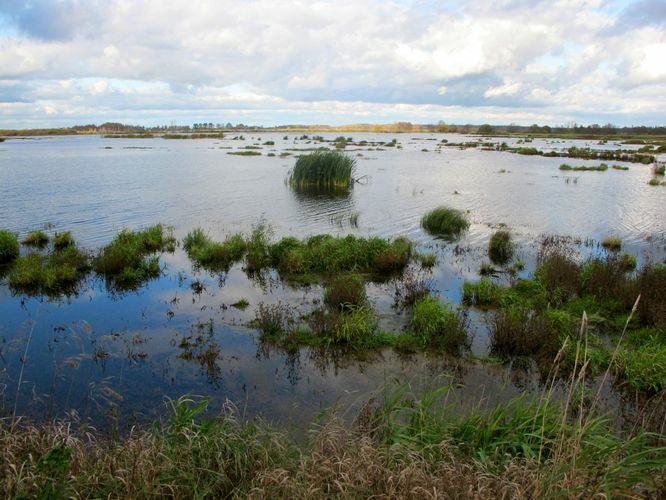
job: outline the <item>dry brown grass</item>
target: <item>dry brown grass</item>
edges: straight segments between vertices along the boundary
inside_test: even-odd
[[[308,455],[302,456],[294,470],[279,468],[266,470],[257,475],[254,488],[250,492],[251,498],[476,498],[480,499],[515,498],[533,498],[538,491],[539,477],[536,470],[524,463],[517,461],[508,464],[498,473],[490,473],[478,464],[461,461],[443,442],[441,451],[446,459],[433,463],[416,451],[407,452],[379,446],[369,435],[360,434],[338,419],[333,419],[318,433],[312,449]]]

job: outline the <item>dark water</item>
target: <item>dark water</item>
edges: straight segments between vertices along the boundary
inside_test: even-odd
[[[519,246],[518,256],[531,270],[540,238],[547,234],[564,235],[579,239],[582,254],[601,252],[596,242],[609,235],[623,238],[625,250],[643,259],[663,260],[666,246],[665,189],[647,186],[651,167],[629,163],[630,171],[559,172],[562,159],[523,156],[489,151],[440,147],[442,137],[456,143],[471,139],[458,136],[352,134],[355,140],[388,141],[395,137],[403,148],[347,147],[347,151],[358,156],[358,176],[368,176],[345,197],[306,196],[293,193],[283,182],[295,159],[278,157],[284,150],[318,146],[283,134],[246,134],[244,140],[105,139],[100,137],[69,137],[12,139],[0,144],[0,227],[19,232],[47,228],[47,232],[71,230],[81,245],[93,250],[109,242],[121,228],[139,229],[159,222],[172,226],[179,239],[194,227],[204,227],[216,240],[235,232],[247,232],[260,221],[270,224],[275,238],[327,233],[410,237],[421,250],[438,253],[438,265],[428,277],[444,301],[459,302],[463,280],[476,280],[492,229],[501,223],[510,226]],[[165,398],[188,394],[209,395],[214,409],[230,398],[250,415],[260,414],[285,422],[303,423],[333,404],[352,415],[377,389],[398,377],[419,387],[447,379],[461,385],[454,393],[461,407],[508,398],[524,390],[539,391],[538,380],[530,374],[509,367],[424,356],[401,357],[390,351],[337,359],[329,353],[302,351],[293,356],[259,345],[255,331],[245,326],[259,303],[289,302],[305,313],[322,294],[321,287],[292,287],[276,279],[259,284],[249,279],[239,265],[223,276],[193,270],[184,252],[161,256],[164,276],[133,293],[109,294],[103,281],[90,277],[78,296],[53,299],[13,295],[6,285],[0,285],[0,393],[3,410],[43,418],[73,412],[97,422],[120,418],[124,423],[162,414]],[[422,213],[440,204],[471,211],[472,228],[453,245],[432,239],[418,227]],[[369,295],[382,327],[398,331],[409,318],[393,307],[394,283],[370,284]],[[218,361],[209,366],[179,357],[181,339],[189,336],[220,351]],[[487,337],[483,313],[472,310],[473,352],[480,357],[487,353]],[[572,145],[616,149],[618,144],[536,140],[527,146],[543,149],[565,149]],[[263,146],[263,156],[242,157],[227,152],[271,140],[276,146]],[[244,312],[229,306],[244,297],[251,304]],[[617,407],[621,396],[608,391],[608,407]],[[206,287],[199,295],[189,285],[197,279]],[[570,160],[575,165],[600,163]]]

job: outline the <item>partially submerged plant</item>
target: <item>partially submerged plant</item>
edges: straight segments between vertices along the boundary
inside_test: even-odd
[[[53,238],[53,244],[55,248],[64,248],[69,246],[73,246],[75,243],[71,231],[60,232],[56,232]]]
[[[12,289],[29,294],[67,295],[75,293],[78,284],[85,276],[90,267],[89,262],[89,256],[74,245],[60,249],[55,249],[46,255],[38,253],[30,253],[19,257],[11,270],[9,278],[9,284]]]
[[[469,228],[469,222],[465,213],[459,210],[442,206],[432,210],[424,215],[421,220],[421,226],[429,233],[437,236],[448,237],[454,237],[458,235]]]
[[[622,246],[622,239],[618,237],[607,237],[602,241],[601,245],[608,250],[615,251],[619,251]]]
[[[352,274],[342,274],[331,281],[324,291],[324,303],[330,307],[342,311],[348,311],[366,304],[367,298],[364,283],[358,275]]]
[[[107,278],[107,283],[120,290],[133,289],[139,287],[143,282],[158,277],[161,273],[158,257],[152,254],[164,251],[171,251],[175,249],[176,240],[162,225],[158,224],[141,231],[122,230],[113,241],[101,250],[93,262],[94,270]]]
[[[0,232],[0,265],[5,264],[10,262],[19,256],[19,244],[17,235],[7,230],[2,229]]]
[[[488,253],[490,258],[493,263],[501,265],[505,264],[512,259],[515,250],[515,246],[512,240],[510,232],[506,230],[497,230],[492,236],[489,242]]]
[[[411,328],[414,335],[419,339],[423,346],[440,348],[452,354],[458,354],[465,348],[469,348],[470,341],[467,329],[467,320],[463,313],[452,311],[449,306],[441,303],[436,297],[428,296],[414,303]]]
[[[235,234],[230,236],[222,242],[214,242],[202,229],[198,228],[188,233],[183,242],[184,247],[188,255],[196,264],[213,271],[223,271],[229,269],[230,266],[242,259],[247,249],[247,243],[241,234]]]
[[[48,244],[49,238],[47,234],[42,231],[37,230],[29,233],[22,239],[22,244],[29,246],[43,247]]]
[[[354,182],[353,175],[356,165],[355,159],[337,151],[318,151],[299,157],[293,169],[289,174],[288,181],[292,187],[300,189],[321,189],[325,190],[346,189],[350,188]]]

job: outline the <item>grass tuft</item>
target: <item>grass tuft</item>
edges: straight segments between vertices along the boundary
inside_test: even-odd
[[[510,232],[506,230],[497,230],[491,237],[489,242],[488,253],[490,258],[493,263],[500,265],[506,264],[508,262],[512,259],[515,249],[514,243],[513,243]]]
[[[61,233],[56,232],[53,238],[53,244],[55,248],[60,249],[76,245],[72,235],[71,231],[66,231]]]
[[[202,229],[198,228],[190,232],[185,238],[183,242],[184,247],[188,255],[197,265],[213,271],[223,271],[227,270],[235,263],[242,259],[247,249],[247,243],[242,235],[235,234],[229,237],[222,242],[214,242]]]
[[[112,242],[101,250],[93,261],[94,270],[105,277],[108,285],[121,291],[136,289],[148,280],[156,278],[161,274],[158,257],[152,255],[158,252],[175,250],[176,239],[162,225],[158,224],[141,231],[122,230]]]
[[[42,231],[32,231],[23,238],[22,243],[27,246],[43,247],[47,245],[49,241],[48,235]]]
[[[9,276],[9,284],[11,288],[17,291],[29,294],[45,294],[52,296],[61,294],[70,295],[75,293],[79,283],[85,276],[90,267],[89,262],[89,256],[74,245],[60,249],[55,249],[46,255],[35,253],[30,253],[17,258]]]
[[[462,313],[452,311],[449,306],[441,303],[437,298],[430,296],[417,301],[414,305],[411,327],[414,334],[419,340],[422,345],[431,348],[439,348],[451,354],[460,354],[462,350],[470,347],[470,341],[467,329],[467,319]]]
[[[356,165],[355,159],[337,151],[318,151],[313,153],[299,157],[293,169],[289,174],[288,181],[291,186],[298,189],[322,189],[326,190],[347,189],[353,185],[353,175]]]
[[[0,232],[0,264],[5,264],[11,262],[19,256],[19,244],[17,235],[7,230],[2,229]]]
[[[443,206],[432,210],[424,215],[421,220],[421,226],[431,234],[444,237],[453,237],[468,229],[470,224],[465,213],[459,210]]]
[[[612,251],[617,251],[621,250],[622,246],[622,239],[618,237],[606,237],[602,242],[602,247]]]
[[[343,274],[333,279],[324,291],[324,303],[331,308],[343,311],[348,311],[359,307],[363,305],[367,302],[367,297],[364,284],[361,278],[355,274]]]

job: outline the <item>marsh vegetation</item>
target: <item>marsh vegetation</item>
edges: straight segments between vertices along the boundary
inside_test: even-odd
[[[660,190],[646,187],[652,167],[609,166],[607,174],[582,175],[568,186],[554,170],[563,161],[548,156],[580,157],[598,164],[598,144],[506,138],[504,144],[468,137],[465,142],[433,136],[387,138],[330,134],[257,135],[245,130],[242,135],[209,142],[183,141],[145,150],[119,141],[95,157],[114,179],[101,176],[72,204],[61,203],[67,192],[48,193],[43,184],[3,170],[10,182],[47,207],[61,207],[51,225],[9,197],[7,227],[18,232],[0,231],[1,328],[0,391],[5,414],[33,416],[37,422],[73,418],[66,426],[3,419],[4,475],[0,481],[6,495],[99,496],[189,495],[368,496],[375,494],[422,495],[424,486],[442,496],[546,496],[559,494],[654,495],[663,489],[663,400],[666,387],[663,246]],[[367,183],[338,182],[336,175],[315,177],[314,190],[290,183],[288,171],[300,158],[334,152],[354,158]],[[160,420],[160,400],[185,394],[214,394],[208,413],[194,401],[172,401],[167,418]],[[422,212],[440,204],[465,208],[452,216],[449,207],[419,228]],[[608,147],[618,159],[631,154],[641,159],[660,153]],[[48,238],[44,245],[20,245],[34,227]],[[57,164],[68,175],[73,151],[86,150],[81,139]],[[328,412],[304,430],[314,417],[333,404],[342,411],[344,423]],[[151,226],[158,215],[175,224],[175,237],[167,226]],[[418,389],[383,384],[396,378],[418,384]],[[73,171],[96,173],[85,156]],[[251,418],[257,414],[276,422],[277,430]],[[244,161],[226,152],[259,153]],[[243,403],[238,413],[224,397]],[[295,440],[280,429],[288,421]],[[180,154],[188,154],[185,176]]]
[[[469,228],[470,224],[467,215],[463,212],[453,208],[441,206],[430,211],[423,216],[421,220],[421,227],[433,235],[449,238],[456,237]]]
[[[288,181],[291,186],[298,189],[315,189],[330,190],[349,189],[353,184],[354,180],[353,176],[356,168],[356,159],[336,151],[316,151],[299,157],[288,177]]]

